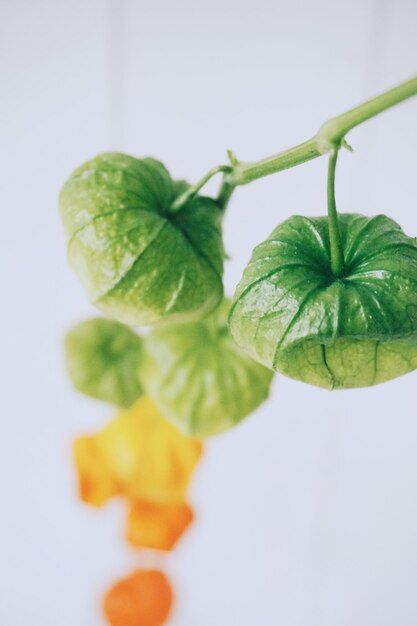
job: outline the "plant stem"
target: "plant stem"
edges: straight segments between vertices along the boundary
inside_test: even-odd
[[[244,185],[264,176],[278,172],[306,162],[322,155],[315,139],[314,138],[296,146],[275,155],[256,162],[249,163],[239,162],[228,176],[228,180],[235,185]]]
[[[170,208],[172,212],[176,212],[192,197],[197,194],[200,190],[212,177],[218,173],[229,173],[232,169],[232,167],[228,165],[220,165],[215,167],[214,167],[194,185],[189,187],[185,192],[178,196],[172,204]]]
[[[344,270],[344,261],[343,248],[340,233],[337,209],[336,210],[335,189],[335,172],[337,163],[338,149],[334,148],[330,153],[328,169],[327,194],[328,206],[328,222],[329,230],[330,250],[331,268],[332,272],[335,277],[340,277]]]
[[[417,94],[417,77],[415,77],[371,99],[344,113],[329,120],[323,124],[316,136],[335,145],[340,143],[344,137],[350,130],[364,122],[412,96]]]
[[[290,149],[257,162],[247,163],[240,162],[234,165],[230,174],[226,175],[226,179],[233,185],[243,185],[262,177],[297,165],[320,156],[334,149],[339,147],[346,133],[358,125],[389,108],[417,94],[417,77],[416,77],[348,111],[325,122],[313,138]]]
[[[235,186],[226,181],[224,176],[216,199],[220,205],[223,211],[225,211],[227,207],[228,203],[235,188]]]
[[[171,207],[172,212],[178,211],[192,197],[216,174],[222,172],[224,175],[217,199],[225,208],[235,187],[239,185],[244,185],[254,180],[298,165],[338,149],[343,145],[345,134],[362,123],[397,104],[417,94],[417,76],[409,80],[325,122],[314,137],[285,151],[259,161],[249,163],[239,162],[229,150],[230,165],[221,165],[214,167],[197,183],[189,188],[175,200]]]

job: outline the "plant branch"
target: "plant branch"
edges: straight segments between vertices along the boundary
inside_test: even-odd
[[[314,137],[305,142],[278,154],[256,162],[249,163],[239,162],[232,167],[232,171],[225,177],[232,185],[243,185],[261,177],[287,169],[313,159],[340,147],[346,134],[355,127],[391,107],[417,94],[417,76],[380,95],[367,101],[352,109],[325,122]]]
[[[232,152],[228,151],[230,164],[213,167],[199,182],[189,188],[174,201],[171,207],[172,212],[178,211],[192,197],[197,194],[206,183],[217,173],[223,173],[223,179],[217,199],[221,204],[225,208],[235,187],[239,185],[245,185],[256,179],[293,167],[328,153],[336,152],[342,146],[349,147],[344,138],[350,130],[371,118],[401,102],[417,94],[417,76],[325,122],[313,138],[280,153],[255,162],[239,162]]]

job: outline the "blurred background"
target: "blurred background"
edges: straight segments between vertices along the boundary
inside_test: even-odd
[[[417,73],[417,3],[413,0],[292,1],[272,0],[171,0],[63,0],[0,0],[0,138],[2,214],[0,237],[2,300],[2,409],[0,451],[0,625],[101,626],[100,597],[109,584],[135,567],[139,557],[122,541],[123,509],[117,501],[98,512],[78,502],[70,442],[75,435],[99,429],[113,414],[110,408],[73,392],[65,374],[61,341],[63,333],[79,320],[95,314],[66,262],[64,240],[56,208],[60,187],[76,166],[103,150],[119,150],[138,156],[151,155],[164,161],[174,177],[195,181],[212,166],[226,161],[225,150],[231,148],[241,160],[257,160],[310,137],[324,120]],[[414,626],[417,622],[415,583],[417,572],[417,372],[375,388],[331,393],[276,376],[271,399],[236,429],[209,441],[190,493],[198,517],[175,551],[163,561],[177,594],[170,626],[281,624],[288,626]],[[338,209],[373,215],[382,211],[400,222],[407,234],[417,235],[415,148],[417,136],[417,98],[390,111],[352,132],[348,138],[355,151],[341,154],[337,180]],[[295,212],[314,216],[325,212],[326,159],[320,159],[236,190],[225,219],[225,244],[231,258],[226,267],[226,287],[231,295],[252,250],[280,222]],[[148,556],[149,563],[158,565],[162,557]]]

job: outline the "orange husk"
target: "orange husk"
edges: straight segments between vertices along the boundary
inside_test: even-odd
[[[167,551],[171,550],[184,532],[193,521],[194,515],[190,507],[185,503],[161,504],[148,501],[138,501],[131,504],[128,516],[126,534],[126,538],[131,545],[136,548],[144,548]]]
[[[77,438],[74,445],[75,458],[79,480],[79,492],[82,500],[98,507],[114,495],[122,495],[132,501],[148,501],[164,504],[183,502],[194,470],[202,452],[202,445],[200,441],[183,435],[177,428],[165,420],[148,397],[142,396],[131,408],[122,411],[96,435],[84,436]]]
[[[110,626],[162,626],[168,618],[172,607],[173,595],[170,584],[166,576],[160,570],[137,570],[126,578],[119,581],[108,590],[103,601],[103,611]]]
[[[101,506],[111,498],[117,495],[121,492],[121,488],[116,481],[112,470],[102,450],[97,435],[78,437],[74,442],[74,453],[75,461],[78,472],[78,489],[80,498],[85,502],[97,507]]]

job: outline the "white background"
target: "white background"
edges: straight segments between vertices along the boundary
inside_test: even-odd
[[[70,451],[72,436],[99,428],[113,413],[108,407],[73,393],[64,371],[60,336],[77,321],[93,314],[80,285],[66,265],[63,235],[57,214],[57,193],[73,168],[96,153],[109,149],[161,158],[175,176],[195,181],[213,165],[224,162],[227,147],[243,160],[259,159],[310,137],[326,118],[411,76],[417,70],[417,3],[413,0],[288,1],[278,0],[135,0],[0,0],[1,305],[0,580],[0,626],[101,626],[99,598],[108,585],[144,561],[122,542],[123,510],[119,502],[97,512],[78,503]],[[162,561],[176,589],[177,603],[170,626],[336,626],[415,626],[417,622],[417,372],[372,389],[330,393],[277,376],[270,401],[240,427],[210,442],[191,489],[198,520],[175,551]],[[399,221],[408,234],[417,234],[416,168],[417,98],[351,132],[354,153],[341,155],[337,185],[338,208],[370,215],[383,211]],[[267,236],[276,224],[295,212],[314,216],[325,211],[325,159],[320,159],[237,190],[225,220],[225,244],[232,259],[226,266],[226,286],[231,294],[254,245]]]

